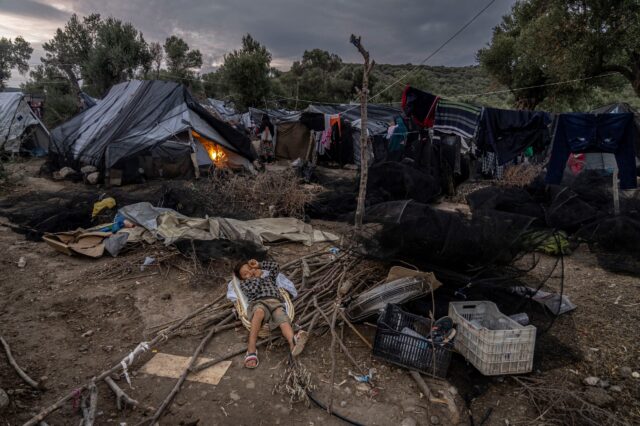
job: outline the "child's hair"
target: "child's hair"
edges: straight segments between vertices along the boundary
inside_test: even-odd
[[[245,261],[241,261],[236,264],[233,269],[233,274],[234,272],[235,277],[241,280],[242,278],[240,274],[240,271],[243,266],[248,263],[246,260]]]

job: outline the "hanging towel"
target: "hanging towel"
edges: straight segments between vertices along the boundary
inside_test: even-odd
[[[473,138],[478,130],[478,126],[482,111],[482,107],[469,104],[441,99],[437,105],[435,115],[434,129],[443,133],[453,133],[465,138]]]

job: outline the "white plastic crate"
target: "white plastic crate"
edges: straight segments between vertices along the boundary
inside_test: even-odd
[[[528,373],[532,370],[536,335],[536,327],[531,325],[523,326],[500,312],[494,302],[484,301],[470,301],[468,302],[451,302],[449,306],[449,315],[457,326],[457,333],[455,341],[455,349],[461,354],[484,375],[490,376],[497,375]],[[482,325],[490,325],[489,329]]]

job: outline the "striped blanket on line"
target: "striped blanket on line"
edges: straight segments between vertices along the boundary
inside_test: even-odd
[[[437,106],[435,116],[435,121],[433,129],[445,133],[453,133],[465,138],[473,138],[477,130],[482,111],[482,107],[469,104],[441,99]]]

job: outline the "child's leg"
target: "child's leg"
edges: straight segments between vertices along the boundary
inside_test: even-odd
[[[253,315],[251,319],[251,328],[249,334],[247,352],[250,353],[255,353],[257,348],[256,347],[257,340],[259,331],[262,326],[262,323],[265,316],[265,313],[262,307],[255,308],[255,310]],[[255,365],[255,362],[251,361],[251,364]]]
[[[290,348],[290,350],[293,350],[294,346],[294,332],[292,327],[290,323],[288,321],[286,322],[282,322],[279,326],[283,335],[286,339],[289,344]]]

